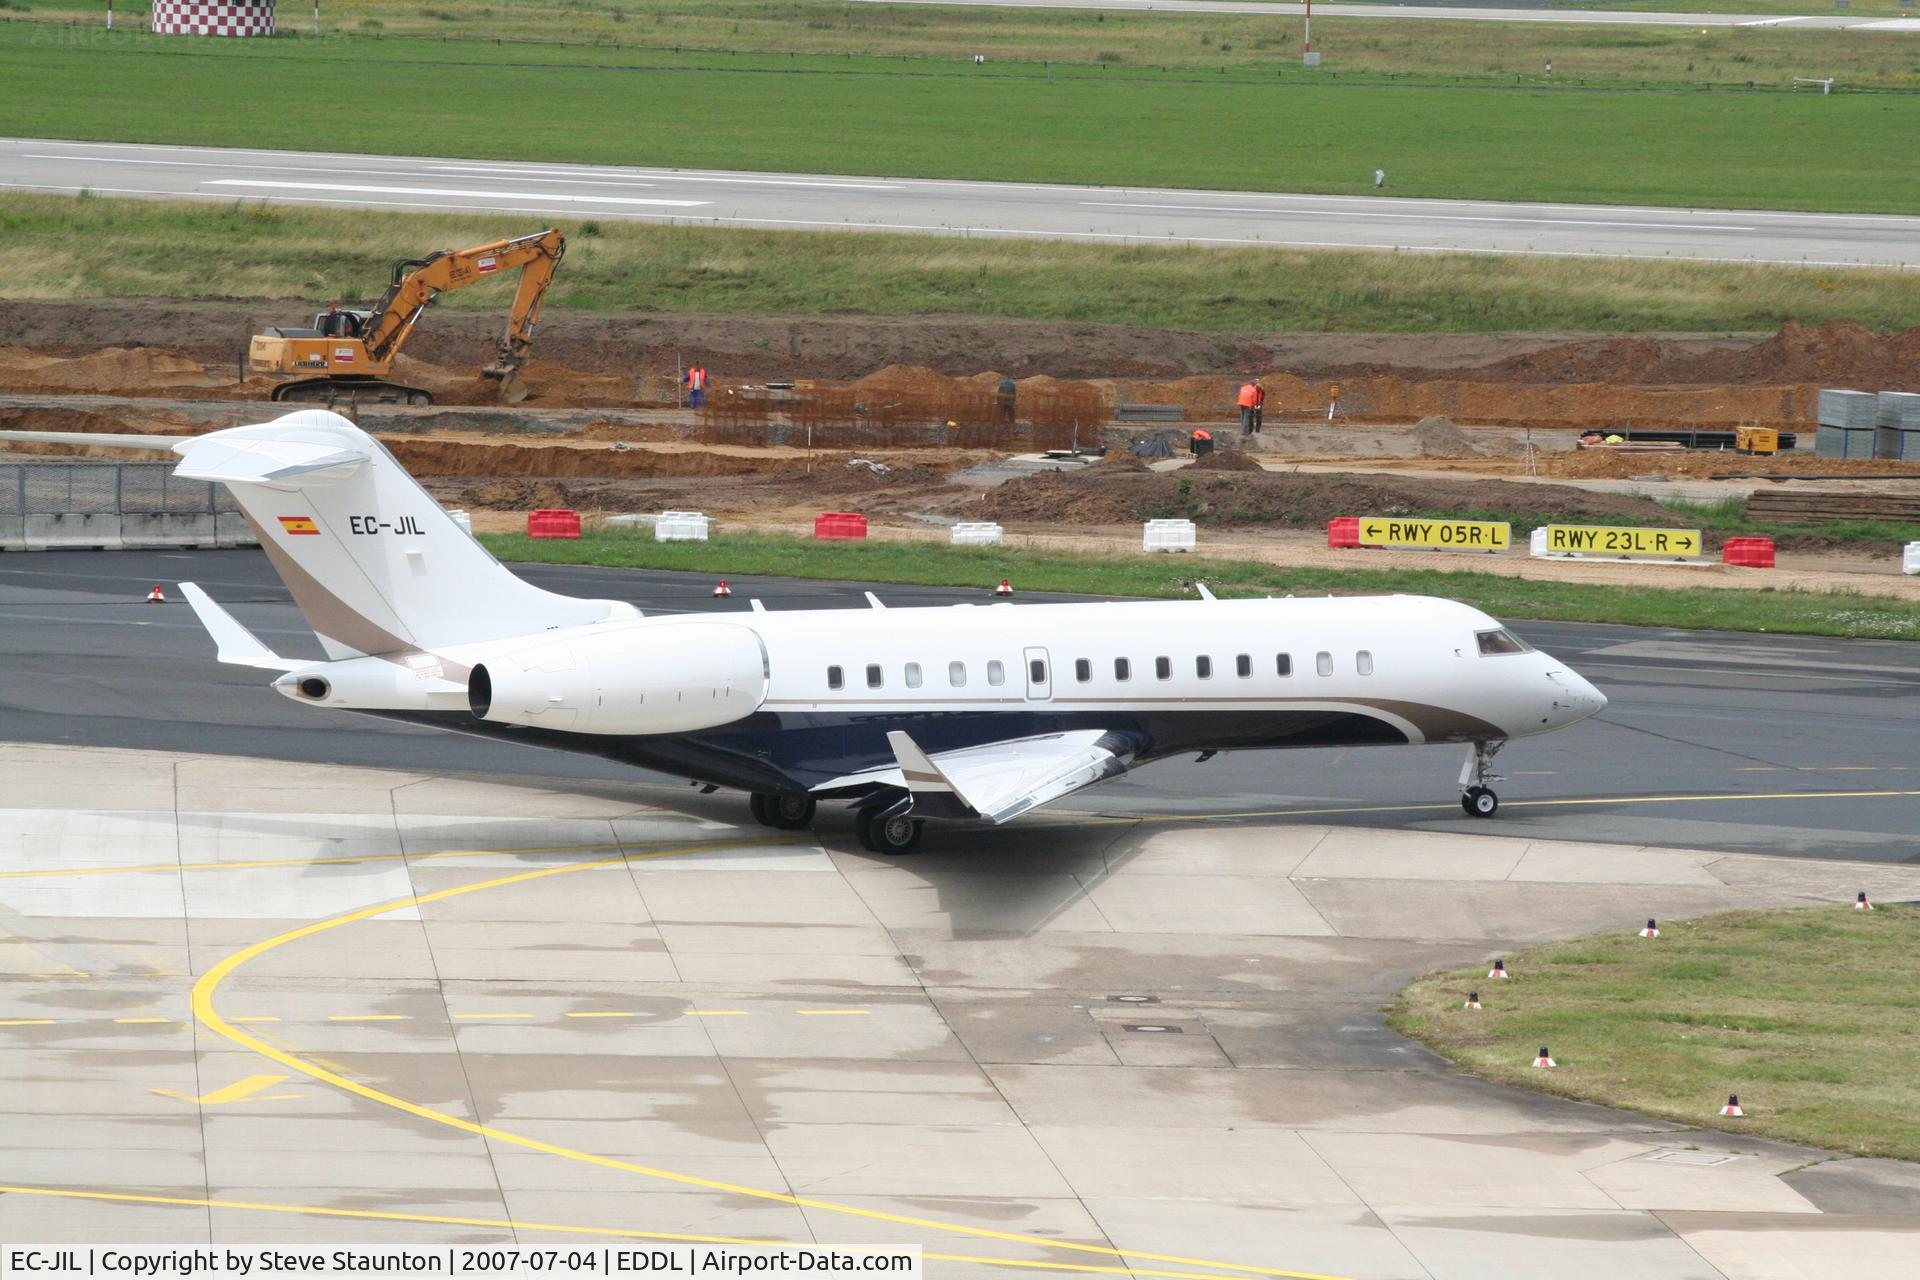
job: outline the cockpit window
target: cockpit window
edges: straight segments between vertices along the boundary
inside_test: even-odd
[[[1532,651],[1532,647],[1505,628],[1476,632],[1479,652],[1482,656],[1487,656],[1526,653]]]

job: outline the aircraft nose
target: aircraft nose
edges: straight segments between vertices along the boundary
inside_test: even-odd
[[[1577,672],[1563,669],[1551,673],[1550,677],[1556,686],[1553,718],[1561,725],[1572,724],[1597,714],[1608,706],[1608,698]]]

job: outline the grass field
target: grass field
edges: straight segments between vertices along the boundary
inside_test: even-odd
[[[1920,908],[1887,906],[1864,914],[1842,906],[1740,913],[1686,922],[1661,921],[1659,939],[1642,939],[1628,927],[1612,934],[1537,947],[1508,958],[1509,981],[1488,982],[1481,968],[1426,977],[1404,991],[1390,1021],[1395,1028],[1489,1080],[1632,1109],[1672,1121],[1803,1142],[1859,1155],[1920,1159],[1920,969],[1911,960],[1920,943]],[[1717,1108],[1736,1092],[1748,1117],[1721,1120]],[[1544,1044],[1558,1064],[1550,1073],[1529,1065]],[[1464,1010],[1464,997],[1473,989],[1482,993],[1483,1011]]]
[[[1395,195],[1897,212],[1920,207],[1920,166],[1888,164],[1886,139],[1899,133],[1914,101],[1905,94],[1589,90],[1529,84],[1521,72],[1465,83],[1308,75],[1290,61],[1206,70],[1131,64],[1115,49],[1070,65],[823,53],[716,52],[357,37],[222,42],[62,28],[34,21],[0,24],[0,133],[19,136],[1060,182],[1364,193],[1383,167]],[[1413,48],[1404,60],[1426,78],[1433,64]]]
[[[530,539],[521,534],[484,534],[481,539],[501,560],[600,565],[744,575],[752,574],[986,588],[1006,576],[1022,589],[1113,596],[1179,598],[1197,577],[1222,596],[1295,593],[1436,595],[1471,603],[1497,617],[1899,639],[1920,639],[1920,606],[1893,598],[1846,594],[1708,589],[1643,589],[1536,581],[1470,572],[1287,568],[1264,563],[1196,558],[1102,558],[1059,555],[1013,548],[960,548],[928,543],[828,542],[763,534],[723,534],[706,543],[656,543],[650,531],[596,531],[576,540]]]
[[[1791,74],[1833,75],[1848,87],[1910,85],[1917,58],[1910,47],[1885,33],[1765,28],[1710,29],[1521,23],[1488,24],[1321,16],[1314,42],[1327,61],[1318,74],[1298,65],[1302,27],[1298,16],[909,7],[802,0],[653,0],[646,4],[585,5],[573,0],[495,0],[479,8],[398,0],[325,0],[322,35],[350,34],[391,39],[497,38],[520,43],[595,45],[605,48],[882,56],[968,61],[977,53],[999,63],[1087,64],[1107,55],[1107,69],[1257,72],[1265,76],[1353,74],[1543,80],[1549,59],[1556,79],[1570,86],[1628,83],[1784,87]],[[20,16],[101,24],[100,0],[30,0]],[[1813,13],[1827,7],[1814,0],[1710,0],[1724,11]],[[282,32],[311,39],[309,13],[295,4],[280,7]],[[1900,15],[1898,0],[1853,0],[1852,13]],[[145,5],[120,11],[122,25],[142,26]],[[1686,11],[1676,0],[1636,0],[1644,7]]]
[[[580,308],[797,314],[929,312],[1255,333],[1287,331],[1751,331],[1772,329],[1784,321],[1850,320],[1885,329],[1920,324],[1920,273],[1862,270],[1829,271],[1700,263],[1186,247],[1143,247],[832,232],[765,232],[568,221],[569,253],[550,297],[555,305]],[[525,216],[364,213],[292,206],[220,205],[56,196],[0,195],[0,280],[11,299],[76,299],[163,297],[365,298],[383,283],[393,260],[535,229]],[[501,308],[507,293],[486,287],[448,296],[443,306]]]

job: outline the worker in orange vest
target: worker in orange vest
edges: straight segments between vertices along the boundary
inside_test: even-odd
[[[1242,435],[1249,435],[1255,430],[1258,412],[1263,398],[1263,392],[1257,378],[1242,385],[1239,389],[1236,402],[1239,409]]]
[[[683,383],[687,386],[689,407],[699,409],[703,406],[708,382],[708,375],[703,365],[696,363],[688,368],[683,376]]]

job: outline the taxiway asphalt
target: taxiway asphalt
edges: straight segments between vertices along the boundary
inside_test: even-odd
[[[0,138],[0,189],[220,201],[251,200],[377,209],[510,212],[552,217],[628,218],[688,224],[906,232],[1140,243],[1174,243],[1746,261],[1824,265],[1920,265],[1920,217],[1467,201],[1033,184],[690,170]]]
[[[1526,622],[1515,629],[1591,678],[1611,699],[1604,714],[1564,732],[1514,743],[1501,755],[1502,835],[1895,862],[1920,860],[1920,644]],[[498,777],[541,777],[588,790],[646,775],[589,757],[526,748],[299,706],[271,691],[261,673],[216,664],[209,641],[172,584],[196,580],[268,643],[290,656],[320,656],[310,633],[262,555],[253,551],[17,553],[0,561],[0,740],[200,752]],[[1456,747],[1244,753],[1163,761],[1069,799],[1066,812],[1158,817],[1176,826],[1238,815],[1240,820],[1466,833],[1482,829],[1456,806]],[[772,608],[863,607],[866,588],[897,605],[990,599],[987,592],[730,576],[734,598],[715,602],[707,576],[530,564],[515,569],[543,587],[571,594],[629,599],[648,611],[746,610],[755,596]],[[142,603],[154,583],[164,583],[175,604]],[[1048,598],[1022,592],[1017,604]]]

